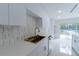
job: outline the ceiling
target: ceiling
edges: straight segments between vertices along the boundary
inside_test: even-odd
[[[27,6],[26,7],[32,11],[33,12],[42,17],[46,16],[51,18],[54,19],[61,19],[66,18],[79,17],[79,5],[74,9],[72,13],[70,13],[70,12],[75,5],[74,3],[29,3],[25,5]]]

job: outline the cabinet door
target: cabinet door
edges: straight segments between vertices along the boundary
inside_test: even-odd
[[[9,8],[10,18],[9,24],[12,25],[16,25],[25,26],[26,24],[26,9],[24,5],[22,4],[9,4]]]
[[[6,3],[0,3],[0,24],[3,25],[8,25],[8,4]]]
[[[46,38],[44,38],[37,46],[29,55],[30,56],[47,56],[48,54],[48,39]]]

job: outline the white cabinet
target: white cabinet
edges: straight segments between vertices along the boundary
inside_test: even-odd
[[[0,3],[0,24],[3,25],[8,25],[8,4],[6,3]]]
[[[30,56],[47,56],[48,54],[48,40],[49,39],[45,38],[40,42],[39,42],[37,46],[29,55]]]
[[[17,4],[13,3],[15,4],[9,4],[9,14],[10,20],[9,21],[9,25],[15,25],[26,26],[26,9],[24,5],[22,4]]]
[[[73,35],[72,38],[73,36],[72,42],[72,46],[74,50],[75,50],[78,55],[79,53],[79,35]]]

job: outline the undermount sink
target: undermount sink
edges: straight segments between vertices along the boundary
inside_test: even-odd
[[[37,43],[38,42],[44,38],[45,38],[45,36],[35,35],[37,36],[32,36],[24,39],[24,41],[28,41],[33,43]]]

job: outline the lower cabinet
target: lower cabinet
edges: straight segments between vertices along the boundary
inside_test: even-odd
[[[73,35],[72,38],[73,36],[72,42],[72,46],[78,56],[79,54],[79,35]]]
[[[48,40],[49,39],[45,38],[40,42],[38,43],[36,48],[28,55],[30,56],[47,56],[48,54]]]

